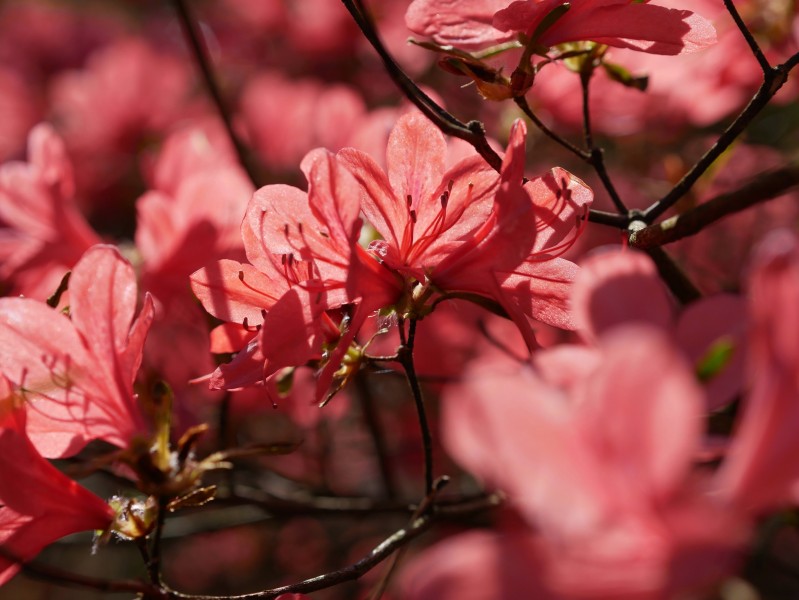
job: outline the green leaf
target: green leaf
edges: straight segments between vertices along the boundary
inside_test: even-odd
[[[641,91],[645,91],[648,85],[648,75],[644,75],[640,76],[634,75],[624,67],[613,63],[603,62],[602,66],[605,70],[608,76],[613,80],[618,82],[627,87],[637,89]]]
[[[696,374],[700,381],[705,382],[709,381],[722,372],[730,362],[736,350],[731,338],[727,337],[722,337],[712,344],[706,353],[698,361],[696,367]]]

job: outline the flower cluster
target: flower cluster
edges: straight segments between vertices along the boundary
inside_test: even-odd
[[[795,581],[776,593],[771,570],[797,571],[799,372],[799,223],[795,68],[799,67],[799,11],[793,2],[682,0],[403,0],[391,4],[361,0],[221,0],[215,3],[174,2],[174,15],[153,3],[102,3],[90,9],[28,0],[0,7],[0,135],[0,584],[21,597],[39,592],[21,573],[61,584],[148,598],[404,598],[410,600],[724,600],[797,596]],[[86,549],[61,538],[93,532],[94,576],[71,571]],[[111,574],[141,560],[137,579],[112,579]],[[424,534],[427,546],[405,556],[410,543]]]

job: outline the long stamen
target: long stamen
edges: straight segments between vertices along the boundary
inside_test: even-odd
[[[454,181],[450,179],[447,189],[439,197],[441,208],[438,212],[433,220],[427,228],[426,233],[419,238],[414,245],[414,249],[409,259],[424,251],[431,241],[439,237],[445,228],[447,219],[447,208],[452,189],[454,185]],[[471,200],[470,196],[474,187],[473,183],[469,182],[466,193],[468,197],[464,206],[467,206]]]
[[[588,221],[588,208],[583,206],[583,213],[576,216],[576,225],[569,236],[554,246],[545,249],[532,256],[532,259],[538,262],[542,262],[548,260],[559,257],[569,250],[576,242],[587,225]]]

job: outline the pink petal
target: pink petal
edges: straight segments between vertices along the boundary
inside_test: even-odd
[[[421,200],[416,208],[417,220],[414,226],[414,242],[406,261],[411,265],[418,266],[427,272],[435,268],[440,261],[463,245],[469,243],[490,217],[499,180],[498,174],[480,157],[470,157],[461,161],[444,173],[438,186],[433,193]]]
[[[150,263],[155,263],[159,261],[164,249],[170,249],[175,240],[172,234],[178,226],[175,220],[176,215],[170,209],[173,199],[165,193],[157,191],[148,191],[136,201],[137,219],[137,227],[135,235],[135,245],[144,260]]]
[[[500,186],[495,196],[493,213],[467,243],[461,245],[441,262],[430,278],[444,290],[493,294],[496,285],[491,274],[492,270],[511,271],[529,255],[534,243],[535,227],[535,217],[532,203],[522,185],[524,173],[526,126],[519,119],[512,128],[507,151],[503,161]]]
[[[613,46],[630,48],[654,54],[673,55],[698,51],[716,43],[717,39],[715,29],[709,21],[691,11],[671,9],[651,4],[640,4],[632,3],[626,7],[621,6],[603,7],[592,13],[590,17],[578,24],[565,24],[551,35],[558,42],[546,41],[549,37],[544,34],[542,42],[549,45],[580,39],[587,39]]]
[[[76,329],[82,334],[90,351],[96,358],[106,360],[107,374],[115,378],[113,357],[125,349],[128,335],[138,300],[136,277],[133,269],[114,246],[95,246],[86,253],[73,270],[69,285],[70,297],[70,315]]]
[[[798,451],[795,425],[799,420],[799,342],[796,333],[799,329],[799,244],[791,232],[780,231],[771,235],[759,248],[748,288],[752,329],[750,340],[749,371],[753,381],[751,390],[744,403],[743,413],[728,455],[718,475],[718,487],[723,495],[756,515],[792,502],[790,490],[799,477],[799,469],[795,457]]]
[[[262,353],[268,362],[271,372],[283,367],[304,365],[309,359],[317,355],[322,339],[318,321],[319,316],[326,308],[316,293],[298,286],[290,289],[272,308],[267,315],[258,338]]]
[[[75,190],[74,176],[72,166],[68,156],[64,142],[49,123],[41,123],[32,129],[29,135],[29,162],[38,169],[44,182],[55,190],[61,198],[70,199],[74,196]]]
[[[564,329],[576,329],[570,301],[572,285],[580,270],[574,263],[560,258],[539,261],[533,258],[523,262],[510,273],[498,272],[497,276],[502,290],[503,304],[512,303],[522,314],[530,316],[538,321]]]
[[[508,5],[507,0],[414,0],[409,7],[406,16],[406,25],[414,32],[433,38],[440,43],[447,44],[466,49],[478,48],[508,40],[514,37],[513,33],[504,34],[492,26],[493,14]]]
[[[410,219],[405,199],[399,197],[389,182],[388,178],[378,164],[368,155],[358,150],[351,148],[345,148],[338,153],[337,158],[353,175],[361,188],[360,199],[361,207],[366,218],[392,247],[400,249]]]
[[[219,366],[210,377],[209,384],[210,389],[219,390],[217,389],[235,390],[260,384],[264,381],[264,366],[265,360],[257,338],[250,341],[245,348],[238,352],[231,362]]]
[[[593,202],[593,191],[578,178],[564,169],[555,167],[543,176],[532,179],[524,184],[524,188],[530,197],[535,208],[536,220],[536,231],[535,252],[553,256],[557,256],[568,250],[582,231],[587,218],[588,209]]]
[[[557,388],[570,392],[599,367],[602,355],[600,351],[592,347],[567,344],[559,344],[533,354],[532,361],[537,371],[547,383]]]
[[[599,469],[593,448],[586,444],[575,419],[573,408],[565,396],[532,373],[510,361],[484,365],[464,385],[449,390],[445,396],[442,428],[445,447],[464,466],[493,485],[507,492],[511,501],[536,526],[554,536],[577,535],[597,527],[617,509],[606,485],[606,473]]]
[[[533,539],[524,532],[503,534],[481,530],[472,531],[449,538],[429,548],[409,563],[402,572],[400,583],[403,600],[482,600],[506,598],[534,598],[538,600],[556,600],[544,585],[543,565]]]
[[[305,233],[305,243],[312,248],[314,259],[317,264],[326,263],[343,267],[345,273],[341,274],[333,270],[329,276],[344,281],[352,250],[360,235],[361,223],[360,218],[359,187],[354,178],[345,168],[336,161],[336,156],[322,149],[309,153],[304,159],[301,165],[308,181],[308,200],[311,211],[318,220],[321,229]]]
[[[240,325],[246,319],[251,327],[260,324],[263,319],[262,311],[270,309],[289,288],[288,281],[269,277],[250,265],[230,260],[221,260],[215,264],[199,270],[190,277],[192,290],[208,313],[224,321],[232,321]]]
[[[28,423],[30,433],[40,451],[51,458],[75,453],[98,433],[100,437],[109,437],[112,443],[119,441],[114,428],[109,426],[113,419],[104,408],[93,403],[91,398],[104,395],[88,368],[93,362],[84,348],[83,342],[66,316],[35,300],[22,298],[2,298],[0,302],[0,371],[16,386],[25,390],[22,396],[31,406]]]
[[[701,388],[679,350],[661,330],[645,326],[625,326],[604,335],[601,342],[602,362],[593,375],[585,380],[577,398],[586,437],[590,439],[605,473],[607,488],[618,485],[616,491],[620,504],[642,502],[647,507],[667,500],[684,482],[700,443],[705,402]]]
[[[603,252],[597,252],[582,261],[580,273],[573,286],[572,305],[576,326],[587,339],[595,339],[611,329],[624,323],[646,323],[668,329],[672,322],[672,306],[667,292],[657,273],[654,263],[644,254],[628,250],[607,249]]]
[[[235,152],[220,120],[207,119],[179,129],[168,136],[162,145],[151,176],[151,187],[170,195],[175,195],[181,183],[196,173],[217,168],[221,165],[233,166],[237,164]]]
[[[281,184],[264,186],[255,192],[246,212],[245,221],[242,225],[242,235],[248,260],[265,273],[270,268],[274,269],[274,265],[272,255],[293,255],[296,260],[307,260],[311,258],[306,248],[305,239],[296,224],[315,225],[316,221],[309,207],[307,194],[294,187]]]
[[[256,332],[245,329],[238,323],[223,323],[213,329],[210,333],[210,351],[215,354],[233,353],[242,350],[253,338],[256,334]]]
[[[632,48],[650,53],[670,55],[695,51],[715,43],[716,37],[714,28],[707,20],[687,10],[670,9],[652,4],[611,0],[600,2],[592,0],[577,0],[571,2],[571,8],[539,37],[540,44],[552,46],[566,42],[592,41],[613,46]],[[529,35],[533,32],[554,7],[562,3],[551,0],[544,3],[533,0],[520,0],[497,12],[493,21],[493,26],[502,31],[523,31]]]
[[[4,551],[26,561],[34,557],[46,546],[64,536],[78,531],[108,528],[114,518],[113,512],[106,503],[65,476],[41,457],[24,433],[24,419],[13,413],[0,417],[0,542]],[[0,555],[0,586],[16,573],[19,567]]]
[[[742,391],[744,384],[746,341],[745,337],[748,327],[746,308],[743,298],[729,294],[722,294],[701,299],[687,306],[680,314],[675,332],[678,343],[692,364],[696,366],[712,352],[715,344],[729,344],[732,350],[732,355],[727,363],[705,383],[709,411],[718,409],[734,400]]]
[[[431,196],[441,182],[445,164],[446,150],[446,143],[440,130],[419,112],[412,112],[404,115],[398,120],[389,137],[386,153],[388,177],[395,194],[399,200],[410,204],[410,208],[420,214],[419,204]]]

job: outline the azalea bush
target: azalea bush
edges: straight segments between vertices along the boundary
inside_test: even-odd
[[[795,2],[758,0],[396,0],[241,0],[149,2],[11,0],[0,8],[0,512],[0,595],[17,598],[267,599],[552,600],[779,599],[799,596],[799,101],[799,9]]]

